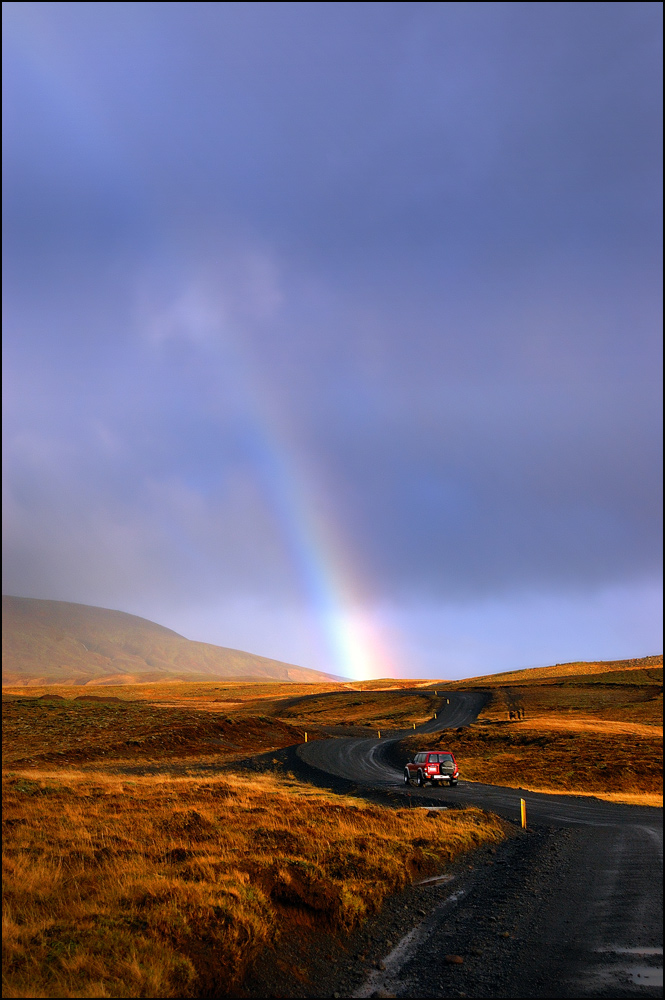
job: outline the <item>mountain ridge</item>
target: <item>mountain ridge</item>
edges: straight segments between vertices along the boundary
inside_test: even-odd
[[[187,680],[194,681],[226,679],[291,681],[300,683],[348,679],[239,650],[191,640],[162,625],[126,612],[75,603],[3,595],[3,686],[58,684],[120,684]]]

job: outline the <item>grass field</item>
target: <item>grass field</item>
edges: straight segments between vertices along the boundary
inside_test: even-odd
[[[70,700],[91,696],[107,699],[134,700],[175,703],[204,701],[210,703],[230,701],[240,703],[262,700],[284,701],[299,697],[318,695],[330,692],[365,693],[373,691],[398,691],[415,688],[429,688],[430,682],[403,680],[388,678],[369,681],[286,683],[282,681],[182,681],[176,680],[157,682],[113,685],[109,684],[98,685],[91,683],[84,685],[60,684],[3,684],[3,695],[34,697],[50,695]]]
[[[575,677],[591,680],[594,675],[615,674],[636,670],[646,671],[663,667],[663,655],[659,654],[645,657],[611,661],[576,661],[543,667],[531,668],[464,679],[465,687],[485,687],[489,682],[494,687],[516,684],[539,684],[560,681]],[[444,682],[455,687],[458,682]]]
[[[56,704],[82,714],[84,706],[97,702],[117,706],[107,712],[127,726],[134,717],[140,723],[141,713],[145,713],[146,727],[153,729],[161,708],[171,710],[175,724],[184,725],[184,713],[202,712],[233,719],[259,718],[280,721],[287,727],[297,727],[300,737],[289,742],[300,742],[305,728],[311,733],[319,727],[343,725],[390,729],[397,729],[426,721],[442,705],[442,699],[429,690],[413,691],[414,682],[386,680],[353,684],[239,683],[232,684],[179,682],[110,686],[87,686],[83,689],[70,685],[26,686],[4,686],[3,691],[4,700],[21,702],[24,710],[35,703],[48,704],[50,713],[56,713]]]
[[[3,700],[3,897],[4,997],[110,997],[222,995],[238,985],[248,964],[283,934],[306,934],[322,926],[343,934],[415,875],[441,870],[451,858],[487,840],[496,841],[506,834],[501,820],[473,809],[427,815],[427,810],[389,809],[319,791],[288,776],[237,777],[216,768],[252,754],[264,753],[325,735],[325,727],[346,724],[391,730],[422,722],[443,704],[444,685],[388,680],[369,684],[196,682],[109,686],[5,688]],[[614,663],[611,669],[568,669],[543,675],[538,683],[484,677],[488,701],[477,723],[461,730],[407,738],[397,746],[398,763],[424,744],[452,748],[466,780],[662,804],[662,659]]]
[[[303,742],[303,729],[266,717],[244,717],[241,721],[233,715],[204,713],[185,707],[181,709],[162,708],[141,702],[80,699],[5,697],[3,701],[3,759],[5,767],[41,767],[47,764],[107,763],[118,766],[125,762],[151,764],[209,757],[218,760],[267,751]]]
[[[277,699],[330,691],[349,690],[347,685],[333,682],[320,684],[248,681],[175,681],[112,685],[108,684],[96,685],[91,683],[83,686],[66,684],[3,685],[3,695],[30,697],[49,696],[66,700],[76,700],[93,697],[106,700],[165,702],[171,705],[202,702],[210,704],[229,702],[239,704],[256,700]]]
[[[322,792],[290,779],[219,777],[209,779],[156,777],[135,779],[60,769],[51,772],[9,773],[3,781],[3,997],[174,997],[222,995],[240,981],[249,963],[283,935],[294,936],[326,928],[346,932],[412,878],[439,871],[460,852],[504,837],[504,823],[476,809],[428,815],[426,810],[385,808]]]
[[[261,710],[287,722],[313,727],[348,725],[353,726],[366,726],[370,728],[398,729],[427,721],[442,706],[443,698],[435,696],[434,691],[392,690],[369,690],[340,691],[277,699],[266,699]],[[251,710],[248,705],[244,710]]]
[[[503,685],[491,688],[492,696],[480,715],[480,719],[491,720],[509,719],[511,711],[520,711],[526,719],[538,716],[567,719],[587,717],[605,721],[630,722],[663,727],[662,667],[597,674],[570,676],[560,680],[526,685]]]

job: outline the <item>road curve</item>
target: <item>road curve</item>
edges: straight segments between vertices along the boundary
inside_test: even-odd
[[[534,895],[539,898],[539,878],[550,888],[528,920],[521,946],[514,944],[503,980],[497,970],[489,984],[469,979],[466,992],[450,993],[449,972],[439,963],[421,962],[421,955],[406,956],[382,983],[375,974],[369,987],[374,993],[360,991],[353,995],[388,995],[410,997],[463,995],[529,997],[662,997],[662,877],[663,855],[662,810],[615,804],[590,797],[540,794],[461,780],[457,788],[418,788],[403,785],[403,773],[389,762],[390,745],[413,730],[406,730],[387,739],[347,738],[316,741],[298,746],[297,755],[310,769],[355,783],[360,790],[372,788],[407,797],[411,804],[476,805],[516,822],[520,814],[520,798],[525,798],[529,828],[554,831],[551,836],[567,836],[574,847],[560,884],[548,869],[531,872]],[[477,717],[486,696],[475,692],[449,693],[449,704],[416,731],[424,734],[469,724]],[[450,913],[428,925],[424,947],[430,955],[439,948],[450,948],[448,925]],[[460,888],[456,910],[463,911],[466,889]],[[530,872],[520,870],[522,883],[529,884]]]
[[[392,732],[389,739],[344,737],[330,740],[319,740],[304,744],[297,749],[298,756],[309,765],[325,773],[361,784],[384,788],[402,784],[402,774],[394,769],[387,759],[387,752],[390,745],[414,731],[404,730],[397,733]],[[487,699],[486,694],[475,692],[461,692],[448,695],[448,704],[443,705],[437,716],[417,728],[418,733],[430,733],[449,728],[456,728],[468,725],[475,720]]]

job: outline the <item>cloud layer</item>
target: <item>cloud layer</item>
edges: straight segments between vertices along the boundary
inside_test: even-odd
[[[659,620],[637,613],[660,580],[660,303],[659,4],[6,4],[5,19],[5,592],[120,607],[178,629],[177,621],[196,622],[200,639],[233,645],[318,668],[361,672],[386,670],[437,671],[434,645],[441,643],[443,674],[565,659],[578,641],[592,657],[654,652]],[[527,628],[535,602],[561,622],[561,646]]]

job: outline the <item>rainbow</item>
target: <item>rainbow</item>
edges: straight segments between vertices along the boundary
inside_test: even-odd
[[[304,589],[308,603],[314,612],[333,668],[333,672],[359,680],[370,677],[393,676],[394,670],[377,634],[376,628],[361,610],[359,602],[353,595],[351,572],[340,565],[341,543],[334,544],[329,527],[306,500],[306,489],[287,452],[271,430],[271,435],[263,438],[265,464],[269,474],[268,492],[286,544]]]
[[[243,387],[245,425],[251,438],[254,466],[259,475],[263,494],[279,526],[281,535],[303,589],[308,606],[314,614],[332,672],[357,680],[395,676],[396,671],[376,624],[364,610],[344,543],[335,535],[331,521],[322,515],[312,496],[314,476],[307,476],[297,462],[298,449],[293,432],[289,434],[287,416],[269,401],[272,395],[266,385],[258,386],[256,365],[251,375],[239,354],[236,341],[232,353],[232,365],[236,387]]]

